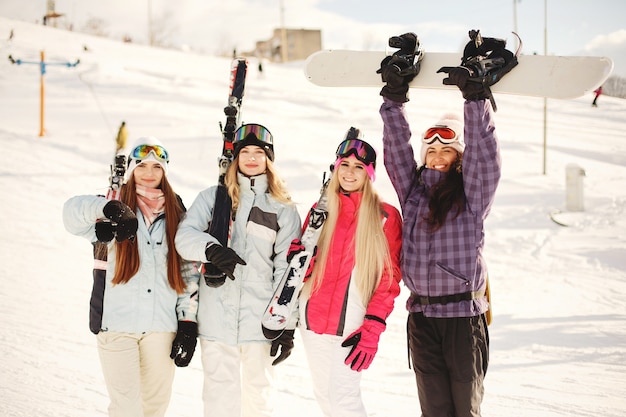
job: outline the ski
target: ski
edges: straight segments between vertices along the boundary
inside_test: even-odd
[[[110,175],[109,179],[110,185],[107,194],[106,198],[109,200],[120,200],[120,190],[123,183],[126,170],[126,156],[122,154],[119,154],[114,156],[114,164],[110,166]]]
[[[300,290],[304,282],[305,276],[315,252],[317,243],[324,223],[327,217],[327,189],[329,180],[324,179],[320,197],[317,203],[310,211],[307,226],[301,238],[304,250],[295,254],[290,261],[288,266],[263,315],[261,324],[264,336],[268,339],[273,340],[280,336],[285,329],[288,321],[296,307]]]
[[[227,120],[224,125],[220,124],[223,141],[222,153],[218,160],[218,182],[212,219],[206,232],[217,239],[222,246],[227,246],[229,233],[232,203],[225,185],[225,176],[232,161],[234,152],[233,141],[235,132],[239,126],[240,112],[244,94],[248,60],[244,58],[235,58],[231,64],[229,92],[227,106],[223,109]],[[211,263],[204,263],[201,271],[208,286],[217,286],[224,282],[226,276]]]
[[[108,254],[108,242],[97,241],[92,243],[93,247],[94,266],[93,269],[93,282],[90,300],[90,308],[89,325],[91,333],[98,334],[101,328],[104,295],[106,282],[106,274]],[[125,155],[120,154],[114,156],[114,162],[110,167],[109,186],[106,196],[106,200],[120,200],[121,194],[121,187],[123,183],[127,166]],[[96,228],[107,226],[103,223],[111,223],[108,219],[96,223]]]

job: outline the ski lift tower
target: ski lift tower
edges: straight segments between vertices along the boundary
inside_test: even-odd
[[[16,59],[9,55],[8,58],[11,63],[19,65],[26,64],[37,64],[40,68],[40,127],[39,136],[42,137],[45,135],[44,120],[44,108],[45,110],[44,101],[45,96],[44,77],[46,73],[47,66],[56,65],[64,66],[70,68],[77,66],[81,62],[78,59],[74,62],[45,62],[45,54],[43,50],[40,53],[40,61],[25,61],[20,59]]]

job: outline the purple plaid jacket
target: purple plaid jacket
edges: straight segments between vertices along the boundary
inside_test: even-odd
[[[501,159],[489,100],[466,101],[464,105],[464,135],[466,146],[463,157],[463,178],[467,209],[454,219],[448,219],[437,232],[428,232],[422,220],[428,212],[428,189],[438,182],[445,173],[429,169],[423,169],[420,182],[417,175],[417,164],[410,141],[411,133],[404,109],[404,104],[385,99],[380,109],[383,122],[384,163],[399,199],[403,215],[402,279],[412,293],[407,302],[407,309],[412,312],[423,312],[425,316],[439,318],[476,316],[485,312],[489,308],[484,294],[487,270],[482,255],[484,240],[484,221],[490,210],[501,173]],[[476,293],[473,299],[446,303],[431,303],[426,297],[433,297],[469,293]]]

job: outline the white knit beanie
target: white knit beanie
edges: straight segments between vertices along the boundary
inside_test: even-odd
[[[463,130],[464,128],[462,119],[457,114],[451,113],[446,113],[434,125],[429,128],[442,127],[446,127],[451,129],[456,133],[457,137],[455,141],[446,145],[452,147],[460,153],[464,153],[465,144],[463,138]],[[431,144],[426,143],[422,139],[421,153],[420,152],[421,164],[425,164],[426,152],[429,147],[436,144],[443,144],[439,140]],[[423,139],[426,133],[426,130],[422,136]]]
[[[155,152],[150,152],[146,158],[140,159],[136,159],[132,157],[133,150],[141,145],[157,145],[165,148],[161,141],[156,138],[152,137],[143,137],[134,141],[129,149],[128,160],[128,164],[125,177],[127,182],[129,178],[130,179],[133,171],[138,164],[144,161],[151,160],[156,162],[160,164],[163,170],[164,174],[167,174],[168,166],[168,162],[156,157]]]

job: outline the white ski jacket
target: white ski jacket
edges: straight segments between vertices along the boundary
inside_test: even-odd
[[[267,178],[265,174],[250,178],[239,173],[240,199],[236,215],[231,227],[230,246],[248,265],[237,265],[234,272],[235,280],[227,278],[225,284],[216,288],[208,287],[201,277],[199,287],[198,325],[200,337],[234,346],[241,343],[267,341],[261,330],[262,316],[287,266],[286,256],[292,240],[300,237],[301,229],[300,217],[294,204],[280,203],[268,193]],[[176,236],[176,246],[179,253],[184,259],[207,262],[205,251],[208,243],[217,243],[217,239],[205,232],[211,220],[215,201],[216,187],[213,186],[201,192],[188,210]],[[297,319],[296,314],[289,325],[294,329]]]

